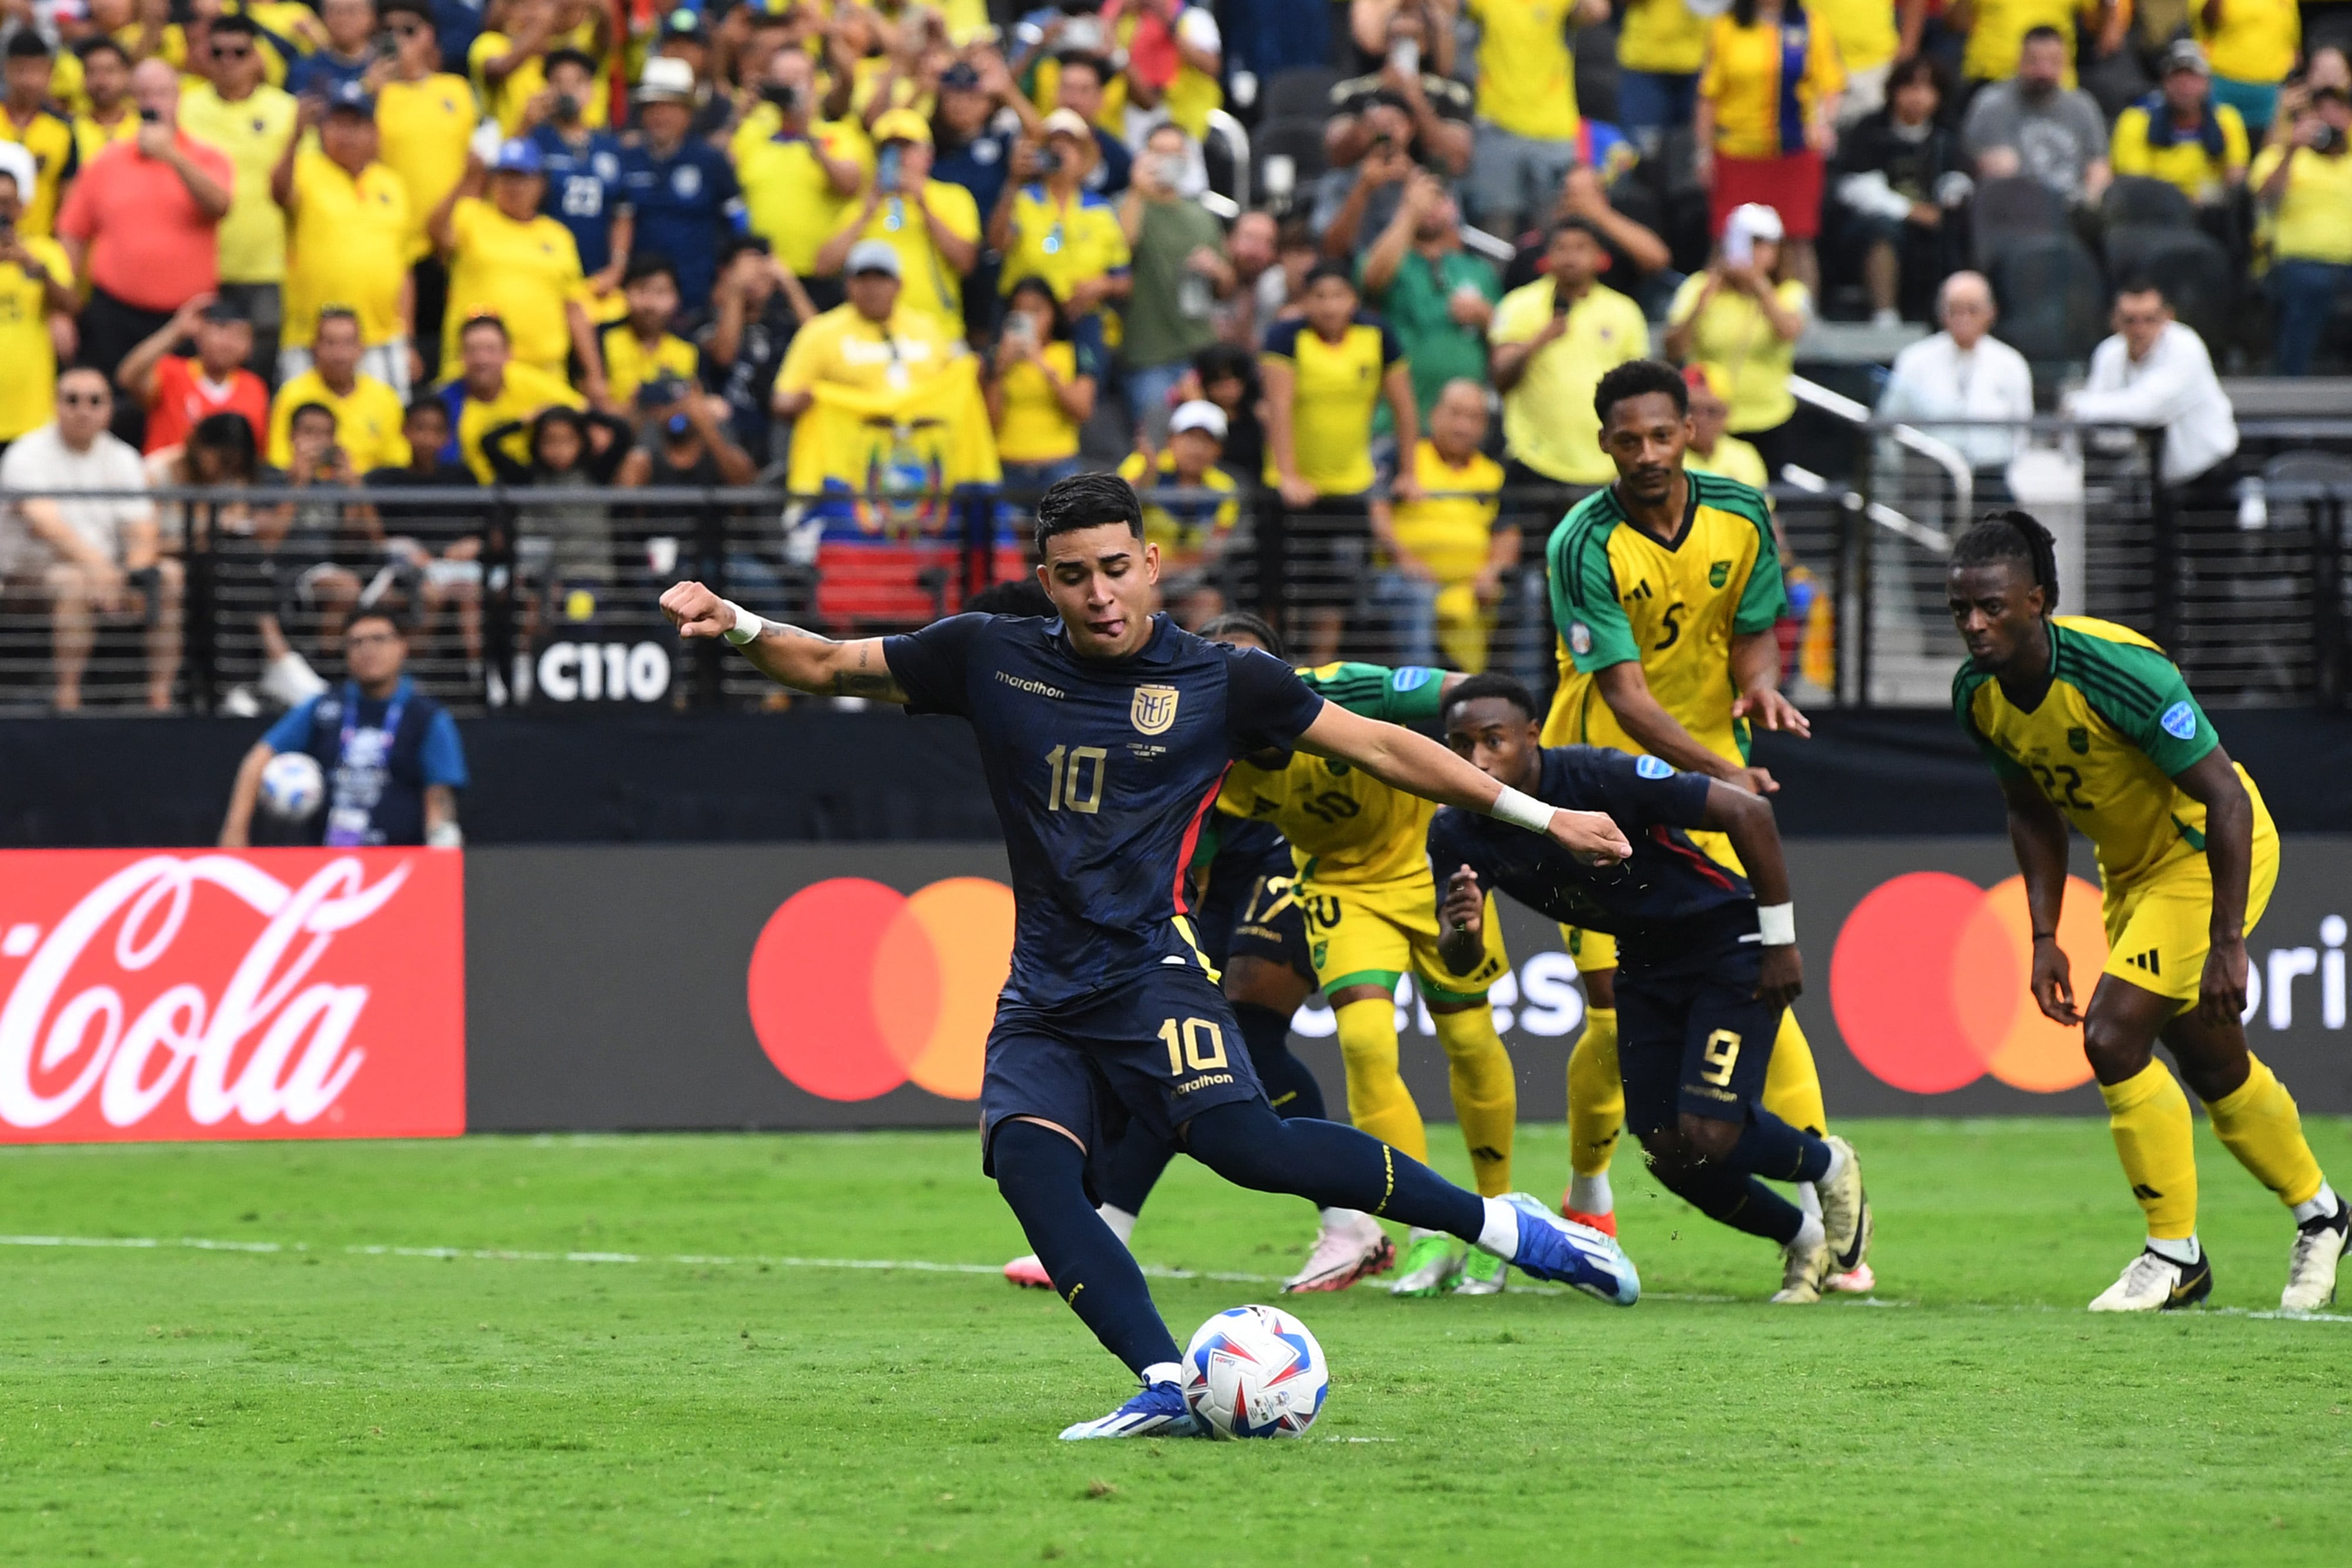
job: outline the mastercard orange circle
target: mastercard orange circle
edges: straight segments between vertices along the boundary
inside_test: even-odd
[[[2092,1076],[2077,1029],[2058,1025],[2042,1015],[2031,998],[2032,924],[2021,877],[2011,877],[1988,890],[1944,873],[1916,873],[1884,883],[1858,904],[1841,930],[1831,962],[1831,1000],[1841,1031],[1858,1061],[1881,1081],[1913,1092],[1939,1093],[1959,1089],[1986,1074],[2020,1090],[2053,1093],[2077,1086]],[[2107,956],[2097,888],[2070,876],[2059,926],[2059,944],[2068,957],[2079,997],[2086,996]]]
[[[802,888],[773,913],[755,944],[747,977],[747,1002],[756,1038],[776,1069],[799,1088],[827,1099],[849,1101],[875,1098],[908,1082],[947,1098],[977,1100],[995,1002],[1008,975],[1015,905],[1009,887],[986,878],[948,878],[907,895],[867,879],[838,877]]]

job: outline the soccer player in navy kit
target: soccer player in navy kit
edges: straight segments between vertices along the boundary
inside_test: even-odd
[[[1482,915],[1486,888],[1497,889],[1561,924],[1608,932],[1619,939],[1620,1062],[1629,1125],[1662,1184],[1720,1223],[1775,1241],[1785,1257],[1780,1303],[1816,1302],[1835,1257],[1866,1255],[1871,1220],[1857,1161],[1846,1142],[1793,1127],[1759,1103],[1781,1013],[1802,988],[1785,864],[1769,806],[1761,797],[1650,758],[1594,747],[1540,747],[1538,710],[1528,689],[1507,675],[1475,675],[1445,697],[1446,743],[1496,781],[1562,808],[1608,812],[1633,846],[1625,862],[1596,871],[1529,834],[1498,833],[1485,816],[1451,808],[1437,814],[1427,833],[1433,871],[1440,884],[1441,959],[1456,973],[1471,972],[1483,960]],[[1758,1178],[1816,1182],[1822,1205],[1818,1219],[1774,1192]],[[1687,837],[1699,829],[1727,833],[1748,874],[1721,866]]]
[[[1632,851],[1606,818],[1544,807],[1496,783],[1428,739],[1323,702],[1270,654],[1209,644],[1149,612],[1159,570],[1133,490],[1113,475],[1080,475],[1052,486],[1036,506],[1040,574],[1059,620],[961,615],[908,635],[840,642],[755,617],[697,582],[679,582],[662,595],[662,610],[687,638],[725,637],[772,679],[803,691],[862,696],[971,718],[1010,856],[1017,914],[1010,974],[989,1040],[982,1091],[983,1168],[994,1177],[1063,1298],[1144,1386],[1110,1416],[1066,1429],[1065,1438],[1188,1435],[1200,1430],[1181,1396],[1179,1350],[1151,1301],[1139,1267],[1089,1204],[1088,1156],[1130,1116],[1236,1184],[1441,1229],[1481,1246],[1531,1273],[1628,1305],[1639,1297],[1636,1272],[1612,1239],[1556,1218],[1536,1198],[1481,1199],[1364,1134],[1327,1121],[1277,1118],[1252,1071],[1232,1014],[1198,948],[1183,873],[1230,760],[1274,746],[1341,758],[1389,782],[1472,811],[1496,811],[1596,863],[1616,863]]]

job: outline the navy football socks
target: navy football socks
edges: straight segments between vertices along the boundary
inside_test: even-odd
[[[1250,1189],[1301,1196],[1320,1207],[1349,1208],[1475,1241],[1481,1235],[1486,1212],[1481,1197],[1445,1180],[1425,1166],[1353,1127],[1315,1118],[1277,1119],[1262,1100],[1220,1104],[1194,1115],[1184,1133],[1187,1153],[1225,1179]]]
[[[1707,1161],[1677,1162],[1650,1159],[1650,1168],[1661,1184],[1710,1218],[1729,1227],[1786,1246],[1795,1239],[1805,1218],[1801,1210],[1755,1176]]]
[[[1320,1086],[1310,1069],[1288,1049],[1289,1018],[1273,1009],[1252,1003],[1237,1002],[1232,1005],[1258,1078],[1275,1111],[1284,1118],[1326,1119],[1325,1101]]]
[[[1119,1136],[1104,1149],[1096,1172],[1097,1193],[1104,1203],[1132,1215],[1139,1215],[1146,1200],[1177,1151],[1147,1130],[1139,1122],[1131,1119]]]
[[[1832,1156],[1829,1145],[1818,1135],[1801,1130],[1750,1102],[1745,1127],[1724,1164],[1732,1169],[1785,1182],[1817,1182],[1828,1174]]]
[[[1148,1366],[1179,1361],[1179,1349],[1153,1303],[1140,1269],[1134,1257],[1087,1203],[1084,1193],[1085,1155],[1069,1137],[1034,1123],[1015,1120],[1002,1124],[994,1134],[992,1166],[1000,1189],[1059,1294],[1108,1350],[1139,1376]]]

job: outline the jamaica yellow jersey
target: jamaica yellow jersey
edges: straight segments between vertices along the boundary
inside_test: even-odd
[[[1547,560],[1561,679],[1540,737],[1544,745],[1588,744],[1639,754],[1646,749],[1625,731],[1597,689],[1596,673],[1621,663],[1638,662],[1651,692],[1696,740],[1727,759],[1745,763],[1748,727],[1733,721],[1728,649],[1733,637],[1768,630],[1786,612],[1787,601],[1767,503],[1759,490],[1720,476],[1686,471],[1687,500],[1675,538],[1663,541],[1628,519],[1612,486],[1595,493],[1571,509],[1549,539]]]
[[[1276,768],[1238,761],[1227,775],[1217,810],[1233,816],[1273,822],[1289,843],[1300,873],[1322,883],[1373,883],[1430,877],[1424,841],[1435,803],[1396,790],[1348,763],[1300,752]],[[1339,663],[1297,672],[1319,695],[1361,716],[1398,724],[1433,720],[1440,710],[1444,674],[1435,669]]]
[[[2030,710],[2013,705],[1996,679],[1964,662],[1952,684],[1956,717],[2002,779],[2029,779],[2095,847],[2103,881],[2109,888],[2135,883],[2204,851],[2205,807],[2181,791],[2172,779],[2215,749],[2220,738],[2178,669],[2154,643],[2123,626],[2086,617],[2063,617],[2051,622],[2052,682],[2039,704]],[[2252,798],[2258,835],[2268,828],[2267,810],[2242,767],[2238,771]]]

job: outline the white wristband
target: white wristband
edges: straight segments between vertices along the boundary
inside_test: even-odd
[[[740,606],[728,602],[734,614],[734,623],[722,633],[728,643],[740,647],[756,641],[762,633],[765,623],[762,618],[753,614]]]
[[[1769,946],[1795,945],[1796,936],[1792,903],[1784,902],[1777,904],[1758,906],[1759,924],[1762,945]]]
[[[1504,786],[1489,809],[1489,814],[1496,820],[1530,831],[1543,833],[1549,831],[1555,813],[1555,808],[1509,786]]]

